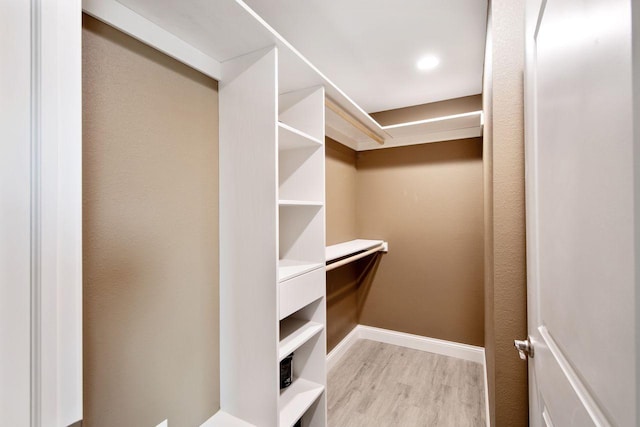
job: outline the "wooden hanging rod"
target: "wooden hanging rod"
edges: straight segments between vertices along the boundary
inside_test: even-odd
[[[368,127],[361,122],[348,112],[339,105],[330,99],[331,98],[325,97],[325,104],[328,108],[350,124],[375,141],[380,144],[384,144],[384,139],[374,132]]]
[[[382,244],[364,252],[358,253],[354,255],[339,261],[326,265],[326,271],[329,271],[346,264],[357,260],[365,257],[376,252],[383,251],[385,246]]]

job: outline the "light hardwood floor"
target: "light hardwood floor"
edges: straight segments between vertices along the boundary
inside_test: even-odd
[[[366,340],[358,340],[328,375],[328,427],[385,427],[389,426],[416,427],[485,427],[484,377],[481,364],[427,352]]]

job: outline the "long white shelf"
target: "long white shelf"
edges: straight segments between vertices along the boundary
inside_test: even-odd
[[[280,326],[279,360],[280,361],[300,347],[317,334],[323,329],[323,325],[320,323],[307,320],[292,318],[288,318],[281,321]]]
[[[323,267],[323,263],[317,263],[306,261],[286,259],[280,259],[278,265],[278,273],[279,283],[284,281],[308,272]]]
[[[285,150],[303,148],[318,148],[322,146],[322,142],[316,138],[287,124],[282,122],[278,122],[279,131],[278,150]]]
[[[233,416],[221,410],[220,410],[199,427],[256,427],[254,425]]]
[[[279,427],[292,427],[303,415],[321,394],[324,390],[324,386],[301,378],[294,380],[290,386],[281,391],[279,404],[280,410],[280,417]]]
[[[319,207],[323,206],[323,203],[319,201],[294,200],[286,199],[280,199],[279,202],[279,206],[300,206]]]
[[[382,240],[377,240],[358,239],[327,246],[325,250],[327,263],[328,262],[354,254],[371,249],[377,246],[384,246],[380,249],[386,252],[386,242]]]

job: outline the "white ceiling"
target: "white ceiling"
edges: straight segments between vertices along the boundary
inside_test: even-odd
[[[244,0],[247,4],[367,112],[373,112],[437,101],[481,93],[487,9],[487,0]],[[418,71],[416,61],[423,55],[437,55],[440,59],[440,65],[432,71]]]

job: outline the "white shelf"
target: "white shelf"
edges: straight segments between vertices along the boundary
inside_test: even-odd
[[[221,410],[219,410],[216,414],[206,421],[199,427],[257,427],[253,425],[229,414]]]
[[[323,203],[319,201],[312,201],[298,200],[283,199],[279,200],[279,206],[301,206],[318,207],[322,207]]]
[[[280,361],[296,350],[323,329],[323,325],[319,323],[308,320],[304,320],[293,318],[288,318],[281,321],[280,326],[279,362]]]
[[[320,263],[313,263],[308,261],[304,261],[287,259],[280,259],[278,266],[278,272],[279,282],[287,280],[324,266],[324,264]]]
[[[310,135],[297,129],[282,122],[278,122],[279,132],[278,150],[286,150],[304,148],[318,148],[322,146],[322,142]]]
[[[329,246],[325,248],[326,260],[328,262],[360,252],[368,250],[381,245],[385,245],[386,242],[382,240],[375,240],[358,239],[349,241]]]
[[[280,407],[280,427],[292,427],[304,414],[321,394],[324,390],[324,386],[298,377],[289,387],[281,391],[279,407]]]

